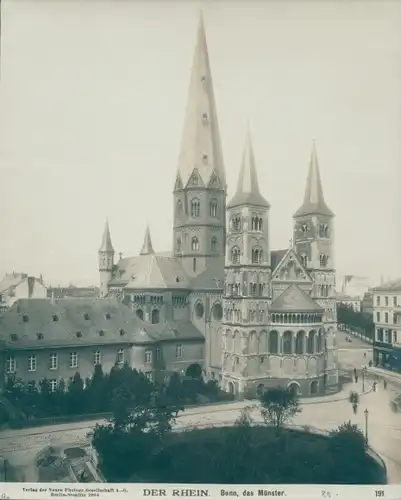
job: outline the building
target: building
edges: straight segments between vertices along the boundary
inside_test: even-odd
[[[372,288],[373,304],[373,318],[375,325],[375,337],[373,353],[375,365],[397,371],[401,371],[401,279],[385,282],[379,286]]]
[[[96,364],[102,364],[104,371],[125,361],[156,379],[162,379],[172,371],[183,373],[202,373],[206,379],[218,379],[222,388],[238,396],[255,394],[264,387],[280,385],[304,396],[338,390],[337,352],[335,343],[336,317],[334,242],[334,214],[325,203],[316,149],[313,145],[303,203],[293,215],[293,234],[288,248],[273,251],[269,230],[269,203],[260,191],[251,137],[247,135],[236,193],[226,207],[227,187],[205,30],[201,18],[193,63],[182,142],[173,192],[172,252],[155,253],[149,228],[145,232],[143,246],[138,256],[121,258],[115,263],[115,253],[107,221],[98,255],[101,298],[97,300],[68,298],[48,300],[20,300],[1,318],[0,328],[7,373],[14,373],[26,380],[37,380],[47,375],[54,387],[60,378],[70,377],[78,370],[83,378],[90,377]]]
[[[47,376],[54,390],[59,380],[63,379],[67,382],[77,371],[85,379],[92,376],[95,365],[100,364],[106,373],[116,364],[122,366],[125,362],[146,373],[150,379],[163,379],[167,373],[185,370],[193,363],[201,365],[204,354],[204,337],[192,324],[180,323],[179,328],[168,321],[162,321],[143,329],[142,323],[127,306],[113,298],[80,300],[71,298],[52,301],[45,299],[20,299],[5,313],[0,317],[0,336],[3,342],[3,349],[6,375],[13,375],[27,382],[38,382]],[[187,360],[182,360],[185,351]]]
[[[95,286],[83,287],[78,287],[71,284],[67,287],[57,286],[51,286],[47,288],[47,297],[51,299],[72,298],[95,298],[99,297],[100,293],[100,288]]]
[[[357,312],[361,312],[362,306],[362,302],[358,297],[354,297],[343,294],[341,292],[337,292],[336,297],[336,302],[338,305],[340,304],[350,308],[354,311]]]
[[[39,278],[32,277],[27,274],[14,272],[5,275],[5,276],[0,282],[0,310],[3,311],[8,310],[15,302],[21,298],[43,298],[47,296],[47,290],[43,282],[42,276]]]
[[[337,355],[335,345],[336,315],[335,292],[335,267],[333,253],[333,213],[325,203],[316,150],[313,146],[303,205],[294,214],[293,240],[287,249],[273,251],[269,233],[269,203],[259,190],[254,153],[248,132],[236,194],[226,207],[227,186],[204,26],[201,19],[191,76],[183,136],[173,194],[174,213],[172,253],[156,253],[153,248],[149,228],[146,229],[143,247],[139,256],[122,258],[116,263],[108,222],[105,228],[99,255],[100,290],[102,298],[113,296],[130,306],[145,331],[162,321],[170,321],[178,328],[183,322],[194,327],[204,338],[204,356],[201,366],[207,378],[218,377],[224,389],[239,395],[279,383],[305,395],[336,389],[338,384]]]
[[[364,294],[361,304],[361,311],[366,314],[372,317],[373,319],[373,294],[370,290]]]

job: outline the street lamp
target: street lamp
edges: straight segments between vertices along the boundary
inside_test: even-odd
[[[365,440],[367,446],[368,444],[368,416],[369,414],[368,409],[365,409],[364,413],[365,415]]]

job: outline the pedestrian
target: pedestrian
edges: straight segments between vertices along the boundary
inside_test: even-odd
[[[355,401],[352,406],[353,406],[353,411],[355,415],[357,412],[358,405]]]
[[[369,364],[369,368],[370,366],[371,368],[373,363],[371,359],[368,364]]]
[[[374,380],[373,384],[372,388],[373,386],[373,391],[376,392],[376,388],[377,382],[375,381]]]
[[[387,382],[384,378],[383,381],[383,385],[385,390],[387,387]]]
[[[358,380],[358,375],[355,375],[355,381],[357,384]]]
[[[366,352],[364,352],[364,356],[366,359]]]

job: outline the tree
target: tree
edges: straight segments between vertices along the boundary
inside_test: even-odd
[[[277,387],[268,389],[260,395],[260,400],[262,408],[261,410],[261,414],[266,424],[270,424],[274,426],[278,432],[284,423],[301,411],[299,407],[299,398],[288,390],[280,387]]]
[[[79,373],[77,371],[74,376],[70,382],[68,388],[68,405],[70,413],[75,414],[79,414],[83,412],[85,408],[86,404],[86,398],[84,392],[84,383]]]

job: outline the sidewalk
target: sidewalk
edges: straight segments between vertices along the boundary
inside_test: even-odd
[[[364,392],[362,392],[362,384],[361,380],[357,383],[354,382],[344,385],[341,391],[330,395],[325,396],[321,396],[313,398],[300,398],[301,405],[331,403],[339,401],[348,400],[350,392],[353,391],[357,392],[360,396],[368,394],[372,391],[372,386],[370,382],[365,379],[365,383]]]
[[[380,368],[374,367],[367,367],[367,371],[372,374],[386,379],[392,382],[397,383],[401,385],[401,374],[399,373]]]

